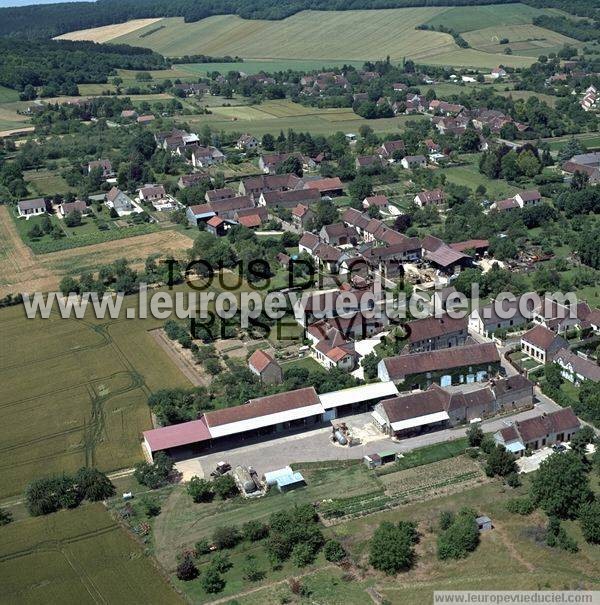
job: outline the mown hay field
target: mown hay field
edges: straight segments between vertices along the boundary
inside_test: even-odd
[[[89,312],[86,319],[62,319],[55,313],[48,319],[27,319],[21,305],[0,310],[0,341],[8,344],[0,352],[0,382],[3,386],[0,404],[3,420],[0,430],[2,461],[0,465],[0,499],[21,493],[31,479],[64,471],[71,472],[84,465],[97,467],[105,471],[127,468],[142,459],[140,444],[142,431],[152,427],[147,398],[152,390],[172,386],[189,386],[188,382],[146,331],[163,323],[156,320],[127,320],[123,311],[120,319],[95,320]],[[138,297],[127,297],[125,305],[135,305]]]
[[[459,49],[450,35],[439,32],[416,30],[415,27],[443,14],[450,9],[441,7],[423,7],[395,9],[347,11],[304,11],[279,21],[245,20],[233,15],[214,16],[194,23],[185,23],[180,17],[160,20],[160,29],[154,24],[114,39],[115,42],[149,47],[167,56],[177,56],[200,53],[216,56],[228,55],[259,60],[308,60],[329,61],[382,59],[389,55],[392,60],[399,61],[406,57],[422,62],[442,63],[450,56],[449,64],[488,67],[496,65],[502,56],[505,64],[517,66],[529,65],[533,60],[525,57],[497,55],[493,56],[470,49]]]
[[[149,560],[142,553],[139,546],[115,523],[101,504],[83,506],[77,510],[60,512],[46,517],[29,518],[2,528],[2,542],[0,546],[0,576],[2,580],[2,602],[26,605],[53,603],[81,605],[118,602],[129,603],[160,603],[166,605],[182,603],[182,599],[172,590]]]
[[[128,21],[124,23],[107,25],[95,28],[75,31],[62,34],[54,39],[73,40],[83,40],[101,43],[111,41],[115,38],[138,30],[144,27],[151,26],[162,19],[159,18],[149,18],[145,19],[136,19]]]

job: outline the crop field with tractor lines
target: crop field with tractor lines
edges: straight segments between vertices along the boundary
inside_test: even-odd
[[[2,580],[3,602],[30,605],[57,602],[67,605],[92,605],[113,602],[177,604],[184,602],[169,586],[147,557],[143,556],[140,546],[131,539],[110,516],[101,504],[85,505],[77,510],[60,512],[46,517],[29,518],[2,528],[2,543],[0,547],[0,576]]]
[[[32,478],[76,469],[83,465],[94,466],[106,471],[130,467],[141,458],[140,441],[142,431],[152,427],[147,399],[151,390],[169,386],[186,386],[188,382],[152,339],[147,330],[160,324],[155,320],[128,320],[62,319],[55,314],[49,319],[26,319],[21,305],[1,310],[0,339],[11,344],[0,352],[0,381],[4,385],[0,405],[3,415],[0,441],[4,462],[0,463],[0,499],[20,493]],[[134,305],[138,297],[128,297],[125,304]]]
[[[334,61],[357,61],[382,59],[389,55],[392,61],[400,61],[405,57],[424,63],[444,63],[480,67],[494,67],[504,55],[492,55],[471,49],[460,49],[449,34],[414,29],[420,25],[437,17],[442,19],[445,12],[452,9],[440,7],[422,7],[378,10],[324,11],[303,11],[281,21],[245,20],[233,15],[213,16],[194,23],[186,23],[180,18],[168,18],[114,39],[115,42],[149,47],[167,56],[179,56],[201,53],[215,56],[230,55],[256,60],[308,60],[321,62]],[[530,65],[533,59],[516,55],[504,58],[505,63],[516,67]]]

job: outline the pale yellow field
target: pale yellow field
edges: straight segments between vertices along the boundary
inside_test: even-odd
[[[95,28],[70,32],[60,35],[54,39],[73,40],[80,40],[91,41],[100,43],[109,41],[120,36],[134,32],[139,29],[155,23],[161,20],[160,18],[150,18],[146,19],[137,19],[118,24],[109,25]]]

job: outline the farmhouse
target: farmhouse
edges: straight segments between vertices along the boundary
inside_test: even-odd
[[[387,211],[389,210],[389,201],[387,196],[379,194],[380,195],[375,195],[364,198],[362,202],[363,208],[367,209],[373,207],[374,207],[380,210]]]
[[[213,146],[204,147],[200,146],[196,146],[192,148],[191,160],[194,167],[199,168],[208,167],[212,165],[224,163],[225,155],[220,150]]]
[[[564,172],[572,174],[579,172],[587,175],[589,184],[598,184],[600,181],[600,152],[589,153],[576,155],[566,162],[562,166]]]
[[[139,190],[139,197],[140,201],[147,202],[152,202],[164,199],[167,195],[163,185],[146,185]]]
[[[206,231],[217,237],[225,236],[230,226],[230,225],[225,222],[225,220],[215,215],[209,219],[206,223]]]
[[[248,365],[251,371],[258,376],[263,384],[280,384],[283,380],[283,372],[281,367],[277,361],[268,353],[258,348],[250,357],[248,360]]]
[[[533,315],[533,322],[543,326],[557,333],[563,333],[572,328],[577,328],[587,324],[591,311],[589,305],[584,301],[580,301],[573,305],[568,305],[559,303],[554,299],[550,297],[545,297],[538,307],[535,308]]]
[[[355,160],[355,166],[357,170],[362,168],[366,169],[373,168],[381,168],[382,164],[382,160],[380,156],[376,155],[365,155],[363,156],[357,156]]]
[[[281,153],[263,154],[260,156],[258,164],[260,169],[267,174],[275,174],[279,166],[291,158],[297,159],[301,166],[303,163],[303,156],[298,152],[294,152],[292,153]]]
[[[18,212],[20,217],[24,217],[28,218],[32,216],[40,215],[46,213],[47,209],[46,203],[43,198],[37,198],[29,200],[22,200],[18,202],[17,207]]]
[[[112,187],[110,191],[106,195],[106,206],[115,210],[119,217],[130,215],[134,213],[139,213],[143,212],[142,208],[133,202],[126,194],[116,187]]]
[[[348,226],[343,223],[335,223],[328,225],[324,225],[319,232],[319,236],[322,241],[332,246],[342,246],[350,244],[356,245],[358,236],[354,228]]]
[[[72,212],[77,211],[83,216],[89,216],[90,210],[84,201],[80,200],[78,200],[71,202],[63,202],[59,207],[59,213],[63,218]]]
[[[596,363],[577,354],[567,349],[561,349],[554,355],[553,362],[561,368],[561,373],[564,378],[576,385],[580,385],[583,381],[588,380],[595,382],[600,382],[600,366]]]
[[[313,211],[308,207],[302,204],[298,204],[297,206],[292,209],[292,223],[297,231],[302,231],[306,230],[315,216]]]
[[[195,186],[205,182],[210,182],[210,175],[200,172],[194,173],[180,176],[178,182],[178,186],[183,189],[183,188]]]
[[[488,305],[474,310],[470,313],[469,320],[469,330],[485,337],[489,337],[497,330],[503,329],[508,330],[518,327],[526,326],[530,318],[521,312],[521,307],[525,305],[527,294],[517,297],[513,301],[505,300],[499,308],[500,302],[493,301]],[[499,311],[504,315],[511,315],[511,317],[499,317]],[[533,310],[530,305],[530,311]]]
[[[499,79],[504,77],[508,74],[507,73],[502,67],[496,67],[491,70],[490,77],[493,79]]]
[[[343,194],[343,185],[339,177],[330,177],[328,178],[317,178],[309,180],[304,184],[304,188],[317,190],[323,196],[339,196]]]
[[[441,205],[445,202],[445,198],[443,190],[438,188],[433,190],[428,191],[424,191],[416,195],[414,199],[414,203],[419,207],[423,207],[431,205]]]
[[[268,211],[262,207],[257,207],[253,208],[244,208],[234,211],[234,220],[240,224],[250,229],[259,228],[264,222],[268,220]]]
[[[405,145],[403,140],[393,140],[389,141],[385,141],[377,150],[379,157],[388,161],[392,161],[398,157],[404,154],[405,150]]]
[[[524,353],[535,360],[541,363],[545,363],[551,360],[554,354],[562,348],[568,347],[568,342],[544,326],[538,325],[527,332],[521,337],[521,348]]]
[[[101,175],[103,179],[107,179],[115,175],[110,160],[106,159],[98,159],[88,163],[88,174],[92,173],[92,171],[97,170],[101,171]]]
[[[465,382],[482,381],[497,371],[500,365],[500,357],[496,347],[492,342],[482,344],[469,344],[461,347],[406,354],[381,360],[378,365],[378,376],[380,380],[385,381],[391,380],[398,384],[405,384],[409,387],[413,388],[420,385],[428,386],[435,382],[443,386]]]
[[[235,191],[228,187],[223,188],[207,190],[205,194],[205,200],[209,203],[218,201],[226,199],[230,199],[236,197]]]
[[[247,133],[241,135],[236,144],[236,148],[245,151],[257,149],[259,145],[259,141],[253,136]]]
[[[490,382],[488,385],[474,389],[443,388],[433,383],[427,390],[407,395],[399,395],[390,399],[386,399],[375,405],[372,417],[379,429],[386,434],[397,437],[406,437],[421,433],[460,425],[478,419],[491,417],[506,409],[516,410],[531,407],[533,403],[533,383],[520,376],[517,382],[514,377]],[[511,407],[505,404],[506,393],[512,391],[517,394]]]
[[[406,156],[401,160],[401,164],[403,168],[408,169],[412,169],[416,168],[425,167],[427,163],[425,156],[421,155],[417,155],[413,156]]]
[[[437,350],[465,345],[464,344],[468,336],[466,318],[455,319],[445,315],[439,318],[429,317],[412,321],[407,323],[405,328],[408,333],[408,350],[412,353]]]
[[[258,205],[270,208],[275,208],[279,207],[288,208],[293,208],[300,204],[304,206],[308,206],[317,202],[321,199],[319,191],[312,189],[299,189],[295,190],[273,191],[263,191],[258,199]]]
[[[580,422],[572,409],[568,407],[557,411],[516,422],[512,425],[501,430],[494,434],[495,443],[502,445],[509,451],[516,455],[523,455],[526,450],[535,450],[561,442],[569,442],[573,436],[580,428]]]
[[[296,174],[291,174],[273,175],[262,175],[254,177],[243,178],[240,183],[239,190],[239,195],[249,195],[256,199],[264,192],[269,191],[283,191],[295,189],[302,187],[302,181]]]

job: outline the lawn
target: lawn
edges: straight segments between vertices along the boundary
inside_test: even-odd
[[[0,310],[0,341],[11,344],[0,352],[0,382],[3,386],[1,405],[3,417],[0,439],[3,445],[4,461],[0,466],[0,499],[20,493],[32,478],[64,471],[73,471],[84,465],[96,466],[106,471],[129,467],[141,459],[140,439],[142,431],[152,427],[147,398],[151,391],[170,386],[187,386],[188,382],[146,331],[164,323],[157,320],[124,320],[124,310],[120,319],[95,320],[89,312],[86,319],[62,319],[55,313],[48,319],[26,320],[21,305]],[[126,298],[125,306],[136,306],[137,296]]]
[[[33,196],[52,196],[56,194],[64,194],[73,190],[61,176],[58,171],[54,170],[40,169],[42,170],[32,170],[24,171],[23,175]]]
[[[177,604],[184,602],[167,584],[147,557],[143,555],[140,548],[109,515],[101,504],[84,505],[75,511],[64,511],[44,517],[29,518],[2,528],[2,542],[0,548],[0,575],[3,587],[3,602],[34,605],[52,602],[66,604],[80,605],[116,602]]]
[[[505,180],[499,179],[491,179],[479,172],[478,166],[479,154],[461,156],[461,160],[465,162],[463,165],[444,168],[441,171],[447,176],[447,180],[458,185],[466,186],[474,190],[480,185],[485,186],[487,192],[485,196],[492,200],[502,199],[515,194],[519,189],[508,184]]]
[[[149,47],[167,56],[182,56],[186,54],[201,53],[217,56],[224,55],[237,56],[258,61],[307,60],[321,64],[336,62],[382,59],[389,55],[393,61],[400,61],[405,57],[425,63],[442,63],[445,57],[451,56],[450,64],[493,67],[500,62],[516,66],[530,65],[533,60],[523,57],[484,53],[472,49],[460,50],[450,35],[432,31],[415,30],[417,26],[445,13],[449,9],[437,7],[421,7],[377,10],[319,11],[303,11],[282,20],[246,20],[234,15],[212,16],[194,23],[184,23],[183,18],[170,18],[161,20],[161,29],[145,37],[140,36],[156,27],[151,25],[115,39],[114,43],[124,43]]]

